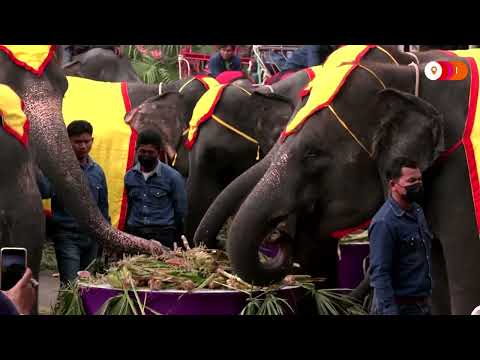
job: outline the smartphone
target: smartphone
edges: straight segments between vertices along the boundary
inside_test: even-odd
[[[10,289],[21,279],[25,272],[27,267],[27,249],[25,248],[6,247],[0,249],[0,286],[1,290],[6,291]]]

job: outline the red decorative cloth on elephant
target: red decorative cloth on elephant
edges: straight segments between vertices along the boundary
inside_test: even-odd
[[[0,84],[0,117],[2,121],[2,124],[6,132],[10,134],[23,144],[26,146],[28,142],[28,135],[29,125],[27,117],[23,111],[24,107],[23,101],[21,99],[15,92],[15,91],[5,84]]]
[[[24,68],[29,71],[38,76],[42,75],[45,69],[55,54],[55,45],[0,45],[0,50],[7,54],[12,61],[19,66]]]
[[[75,77],[67,77],[68,83],[68,88],[63,101],[63,116],[66,125],[75,120],[87,120],[92,124],[94,131],[93,135],[94,141],[90,155],[103,169],[106,176],[108,191],[109,209],[112,225],[122,229],[125,221],[126,211],[126,198],[124,194],[124,176],[127,170],[133,165],[135,152],[136,132],[124,121],[125,115],[132,109],[128,94],[127,83],[113,83],[96,81]]]
[[[206,121],[212,116],[215,109],[216,105],[220,99],[224,90],[228,84],[222,84],[211,88],[204,93],[198,101],[192,113],[191,119],[189,123],[189,127],[188,131],[187,138],[185,145],[187,149],[191,150],[197,138],[200,125]]]
[[[290,135],[300,130],[303,125],[313,114],[329,105],[341,89],[351,72],[356,68],[358,63],[369,50],[376,47],[373,45],[348,45],[340,48],[335,51],[328,57],[323,66],[317,67],[314,78],[309,85],[311,90],[307,101],[303,107],[297,112],[287,125],[281,136],[284,141]]]
[[[470,84],[468,110],[464,132],[462,138],[462,142],[464,146],[469,173],[473,201],[477,226],[477,229],[480,233],[480,185],[479,181],[478,168],[480,164],[480,121],[479,98],[479,76],[478,65],[480,62],[480,49],[470,49],[468,50],[449,51],[449,53],[462,57],[466,60],[470,68],[469,77],[470,75]]]

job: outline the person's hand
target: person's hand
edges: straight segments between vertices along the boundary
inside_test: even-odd
[[[4,293],[14,304],[20,314],[28,314],[31,310],[35,301],[35,291],[33,287],[31,282],[32,278],[32,272],[28,267],[23,276],[17,283],[14,287]]]

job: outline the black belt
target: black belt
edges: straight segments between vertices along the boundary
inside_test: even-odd
[[[396,304],[417,304],[421,305],[429,303],[430,298],[428,297],[407,296],[406,296],[398,296],[394,298]]]

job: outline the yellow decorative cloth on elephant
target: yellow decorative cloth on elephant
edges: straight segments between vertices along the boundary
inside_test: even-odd
[[[198,135],[199,127],[212,116],[215,109],[216,105],[220,99],[223,92],[227,85],[228,84],[223,84],[212,87],[205,92],[198,101],[192,113],[191,121],[190,119],[189,123],[189,127],[188,131],[187,138],[185,145],[187,149],[191,150]]]
[[[0,45],[0,50],[7,54],[10,59],[17,65],[22,67],[38,76],[42,76],[43,72],[55,54],[55,45]]]
[[[28,142],[28,135],[29,125],[27,117],[23,111],[24,107],[23,101],[21,99],[15,92],[15,91],[5,84],[0,84],[0,115],[3,127],[5,131],[14,137],[24,145],[26,146]]]
[[[193,78],[201,82],[207,90],[211,88],[216,86],[221,85],[219,81],[214,78],[207,75],[197,75]]]
[[[323,66],[324,65],[320,65],[316,66],[305,69],[310,80],[306,87],[300,91],[300,97],[303,97],[309,94],[313,85],[313,82],[316,77],[321,73]]]
[[[358,63],[369,50],[375,47],[374,45],[347,45],[338,49],[330,55],[321,67],[317,67],[315,76],[309,85],[311,90],[307,101],[303,107],[297,112],[287,125],[281,136],[283,140],[290,135],[298,131],[309,118],[315,113],[330,104],[342,87],[351,72],[356,68]]]
[[[102,82],[76,77],[67,77],[68,83],[68,88],[63,101],[63,115],[66,126],[74,120],[86,120],[92,124],[94,141],[90,155],[101,166],[105,173],[108,188],[109,211],[113,226],[123,228],[126,214],[126,198],[124,194],[124,176],[126,172],[133,164],[135,151],[136,133],[124,120],[125,115],[131,110],[131,104],[128,95],[127,83],[116,83]]]

